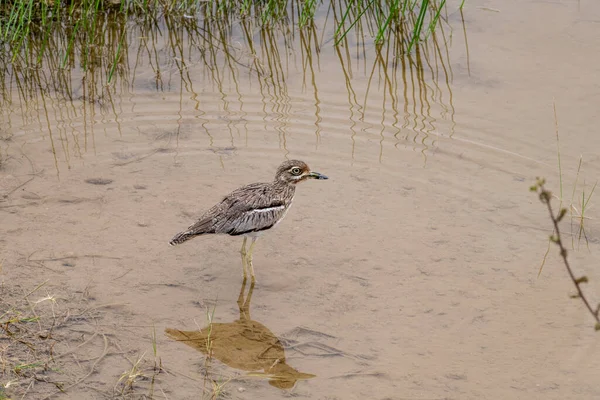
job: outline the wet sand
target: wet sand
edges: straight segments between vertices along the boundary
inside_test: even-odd
[[[47,108],[32,102],[24,111],[18,102],[2,112],[0,190],[2,282],[32,288],[48,279],[45,291],[82,294],[90,307],[101,307],[93,319],[82,321],[90,334],[72,333],[71,347],[98,331],[105,336],[82,346],[79,358],[107,353],[87,380],[71,389],[63,398],[94,398],[112,390],[122,373],[142,354],[152,363],[152,332],[156,331],[157,352],[167,373],[158,374],[153,388],[155,398],[188,399],[200,397],[212,380],[224,382],[225,398],[242,399],[298,397],[320,399],[591,399],[600,397],[598,333],[580,301],[568,298],[574,289],[553,246],[539,278],[537,274],[552,228],[546,209],[528,189],[538,175],[548,178],[548,186],[558,194],[558,170],[553,100],[557,109],[564,197],[570,201],[580,156],[583,160],[576,194],[588,193],[600,174],[597,106],[600,44],[594,39],[600,7],[591,2],[558,4],[507,2],[496,13],[482,7],[500,7],[491,2],[465,10],[468,57],[459,13],[450,15],[452,38],[443,74],[436,63],[416,87],[427,88],[424,98],[397,81],[391,99],[382,79],[369,81],[370,69],[356,66],[351,82],[358,101],[349,97],[338,57],[330,45],[322,48],[313,86],[306,83],[301,63],[288,70],[285,90],[260,95],[255,78],[240,74],[237,89],[230,79],[218,88],[207,78],[200,63],[189,66],[197,97],[175,85],[162,93],[151,90],[145,70],[132,91],[120,94],[115,110],[93,105],[94,115],[79,113],[87,106],[78,99],[67,105],[50,94]],[[251,319],[280,341],[286,365],[312,378],[298,380],[293,388],[280,389],[266,377],[214,360],[207,366],[204,354],[165,335],[165,329],[193,331],[207,326],[207,309],[217,323],[232,323],[241,317],[237,302],[242,284],[238,237],[200,237],[175,248],[167,246],[170,238],[231,190],[250,182],[271,180],[276,167],[285,159],[301,159],[331,179],[303,183],[285,220],[256,243],[254,262],[258,282],[252,294]],[[585,226],[590,250],[582,241],[568,256],[577,272],[591,279],[585,289],[594,305],[600,300],[598,220],[593,196]],[[137,383],[135,394],[150,392],[148,380]],[[87,367],[65,367],[69,374],[82,375]],[[569,245],[571,228],[568,218],[563,224]],[[68,308],[67,300],[58,300],[58,307]],[[369,67],[375,51],[367,53]]]

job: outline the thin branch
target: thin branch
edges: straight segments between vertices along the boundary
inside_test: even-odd
[[[567,208],[561,208],[557,216],[555,214],[551,204],[552,197],[552,193],[544,188],[545,179],[537,178],[537,182],[530,189],[539,194],[539,197],[542,203],[546,204],[552,221],[554,226],[554,233],[551,237],[551,240],[559,246],[561,256],[568,273],[577,291],[577,295],[573,296],[581,299],[588,310],[595,320],[596,321],[595,330],[600,330],[600,304],[594,309],[592,308],[581,287],[581,284],[589,282],[587,276],[582,276],[576,279],[567,257],[568,253],[562,241],[560,232],[559,223],[563,218],[567,212]]]

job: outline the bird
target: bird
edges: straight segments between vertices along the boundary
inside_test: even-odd
[[[237,189],[227,195],[218,203],[201,215],[199,219],[185,230],[176,234],[169,243],[172,247],[198,236],[210,234],[225,234],[244,237],[241,250],[243,273],[244,280],[247,280],[247,270],[249,270],[252,282],[256,281],[252,260],[252,254],[256,240],[265,231],[274,227],[285,217],[293,201],[297,184],[310,179],[324,180],[329,178],[321,173],[312,171],[305,162],[298,160],[289,160],[282,163],[277,169],[274,180],[269,183],[253,183]],[[246,250],[247,238],[251,238],[250,246]]]

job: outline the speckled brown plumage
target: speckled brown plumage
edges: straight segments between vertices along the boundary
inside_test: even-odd
[[[193,224],[183,231],[177,234],[171,239],[170,244],[175,245],[182,243],[196,236],[207,234],[228,234],[233,236],[240,235],[249,236],[253,238],[248,261],[251,267],[251,254],[253,245],[258,233],[271,228],[283,219],[292,203],[295,193],[296,185],[307,179],[328,179],[327,177],[316,172],[311,172],[307,164],[298,160],[293,160],[282,163],[276,173],[274,181],[269,183],[255,183],[239,188],[223,198],[220,202],[207,211]],[[246,254],[245,239],[242,249],[243,261]],[[244,266],[244,277],[246,271]]]
[[[272,183],[254,183],[238,189],[228,195],[219,203],[214,206],[202,215],[199,220],[173,238],[169,244],[179,244],[195,236],[206,234],[213,234],[217,233],[233,235],[248,234],[271,228],[282,218],[292,202],[295,192],[295,185],[278,182]]]

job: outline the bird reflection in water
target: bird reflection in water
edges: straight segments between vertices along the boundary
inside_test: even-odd
[[[240,316],[238,320],[228,323],[212,323],[200,330],[188,331],[166,328],[165,333],[169,338],[183,343],[203,353],[212,357],[233,368],[251,372],[247,375],[264,377],[269,380],[269,384],[280,389],[288,389],[293,388],[297,381],[309,379],[315,376],[297,371],[286,363],[284,347],[279,338],[272,333],[268,328],[250,317],[250,303],[255,283],[251,283],[248,294],[244,300],[246,281],[244,279],[238,300]]]

